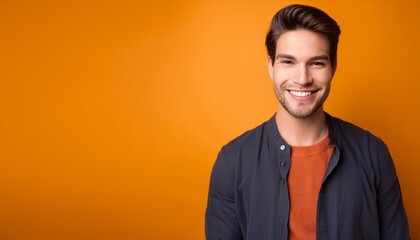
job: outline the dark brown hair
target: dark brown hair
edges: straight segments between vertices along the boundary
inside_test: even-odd
[[[271,59],[273,65],[275,61],[276,47],[277,41],[281,34],[287,31],[300,29],[304,29],[319,33],[327,37],[329,44],[329,56],[333,70],[335,71],[337,64],[337,49],[339,38],[341,31],[336,21],[320,9],[314,7],[303,5],[294,4],[283,8],[275,14],[271,22],[269,30],[266,37],[266,46],[268,54]]]

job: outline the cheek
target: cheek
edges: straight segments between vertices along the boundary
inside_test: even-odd
[[[285,82],[283,77],[279,75],[274,75],[273,81],[274,85],[278,88],[280,88],[283,83]]]
[[[312,76],[313,76],[316,81],[321,84],[329,84],[331,81],[333,76],[331,71],[322,71],[318,72],[314,72]]]
[[[284,70],[284,69],[282,70],[277,70],[273,71],[273,80],[276,85],[278,85],[286,81],[291,78],[291,76],[290,71]]]

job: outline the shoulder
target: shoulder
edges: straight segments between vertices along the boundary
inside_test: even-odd
[[[355,125],[337,118],[331,117],[331,126],[333,130],[335,144],[340,150],[342,158],[347,160],[351,159],[356,162],[357,162],[366,169],[372,169],[377,177],[384,174],[391,176],[395,175],[392,157],[386,144],[378,137],[366,130]]]
[[[236,180],[238,171],[245,171],[249,170],[249,163],[253,161],[248,161],[245,159],[253,159],[254,154],[258,153],[258,149],[261,144],[261,139],[263,139],[267,130],[266,130],[269,120],[252,129],[247,131],[230,141],[222,147],[213,166],[211,177],[211,182],[220,189],[224,189],[226,193],[231,191],[229,189]]]
[[[349,122],[340,119],[335,117],[329,116],[328,119],[330,126],[330,130],[332,133],[334,139],[339,145],[344,144],[349,144],[353,146],[359,146],[365,148],[369,147],[378,148],[386,148],[385,143],[378,137],[367,130],[364,129]]]
[[[269,146],[270,138],[272,138],[275,133],[273,130],[273,120],[275,124],[275,118],[273,117],[254,128],[243,133],[237,137],[230,141],[222,147],[215,162],[215,166],[217,165],[219,169],[223,168],[222,172],[223,171],[233,171],[240,166],[241,169],[245,169],[249,167],[255,163],[255,159],[257,159],[259,154],[263,149],[264,153]]]
[[[395,167],[390,153],[386,144],[381,139],[370,132],[355,125],[337,118],[331,117],[331,126],[334,132],[335,144],[338,148],[340,152],[340,157],[344,164],[352,164],[356,163],[357,166],[362,168],[364,172],[368,175],[368,178],[373,178],[376,186],[383,184],[387,186],[393,184],[396,179]]]
[[[240,151],[252,151],[259,146],[264,139],[268,139],[268,128],[269,122],[273,120],[271,119],[267,121],[254,128],[247,131],[230,141],[221,148],[221,153],[225,154],[229,154],[236,153]]]

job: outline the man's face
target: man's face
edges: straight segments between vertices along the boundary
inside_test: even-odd
[[[329,57],[329,44],[327,38],[320,34],[307,30],[294,30],[282,33],[277,42],[276,54],[274,64],[272,64],[271,59],[268,60],[268,66],[271,79],[273,80],[275,93],[282,107],[279,111],[285,110],[291,115],[296,118],[307,118],[319,111],[323,111],[323,104],[329,94],[331,81],[333,76],[333,71]]]

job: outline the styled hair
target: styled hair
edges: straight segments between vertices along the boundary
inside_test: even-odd
[[[266,36],[266,40],[265,42],[268,55],[274,65],[275,59],[277,41],[282,33],[293,30],[304,29],[319,33],[326,37],[329,42],[329,56],[333,70],[335,71],[337,64],[337,50],[339,38],[341,31],[336,21],[323,11],[317,8],[305,5],[293,4],[280,9],[274,16],[271,22],[269,30]]]

